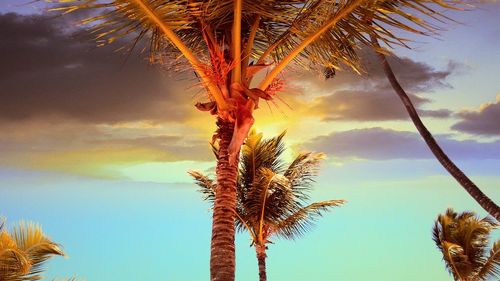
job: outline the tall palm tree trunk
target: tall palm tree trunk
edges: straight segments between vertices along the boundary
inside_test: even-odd
[[[234,223],[235,217],[236,196],[237,164],[230,165],[228,148],[233,134],[234,127],[234,123],[221,119],[217,119],[217,134],[220,140],[219,146],[218,159],[216,170],[217,178],[217,185],[215,195],[215,199],[213,215],[210,266],[211,281],[234,281],[235,277],[235,247],[234,243],[235,231]]]
[[[255,245],[257,260],[258,260],[259,276],[259,280],[261,281],[265,281],[267,280],[266,269],[266,259],[267,255],[266,254],[266,250],[265,245],[263,246]]]
[[[395,75],[384,54],[377,52],[378,57],[383,67],[385,73],[391,85],[403,103],[411,119],[422,137],[434,155],[441,164],[456,180],[476,201],[479,205],[498,221],[500,221],[500,207],[497,205],[478,188],[449,158],[441,148],[421,120],[416,110],[409,97],[399,83],[395,76]],[[372,35],[371,38],[372,43],[378,48],[381,48],[376,38]]]

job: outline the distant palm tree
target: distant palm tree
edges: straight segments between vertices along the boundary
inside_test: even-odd
[[[242,148],[237,191],[236,225],[238,229],[248,231],[252,238],[252,244],[255,248],[258,262],[260,281],[266,281],[266,250],[272,236],[279,236],[286,239],[293,239],[303,234],[312,225],[313,221],[331,208],[343,204],[345,200],[330,200],[307,204],[309,200],[309,192],[314,181],[320,160],[324,158],[323,153],[301,153],[287,167],[280,158],[284,150],[282,139],[285,133],[270,139],[262,140],[262,135],[252,132],[248,137]],[[216,192],[216,182],[199,172],[191,171],[190,174],[201,188],[200,191],[204,194],[206,199],[214,203]]]
[[[448,209],[445,213],[438,216],[433,229],[433,239],[439,249],[442,253],[447,269],[456,281],[478,281],[493,280],[490,278],[500,278],[500,240],[496,241],[488,255],[487,250],[491,231],[499,225],[495,221],[488,218],[478,219],[474,212],[463,212],[459,215],[452,209]]]
[[[9,233],[5,228],[4,222],[0,222],[0,280],[5,281],[14,281],[37,280],[42,278],[41,274],[44,269],[44,265],[47,260],[56,255],[64,256],[64,254],[57,244],[51,241],[42,231],[41,227],[36,224],[22,222]]]
[[[400,38],[393,30],[404,30],[414,33],[421,33],[431,27],[424,18],[431,19],[438,13],[436,7],[450,9],[460,4],[460,0],[338,0],[334,1],[314,0],[152,0],[58,0],[66,5],[55,9],[71,12],[82,9],[93,9],[92,17],[83,21],[84,26],[92,26],[100,43],[129,41],[132,47],[144,38],[150,48],[152,61],[166,62],[176,61],[174,69],[193,69],[206,93],[206,99],[195,106],[216,116],[217,130],[213,139],[218,142],[220,149],[216,172],[218,182],[213,217],[210,265],[211,281],[233,281],[235,268],[234,241],[234,226],[236,199],[237,170],[240,148],[254,121],[253,113],[258,107],[259,100],[272,101],[280,99],[278,95],[283,88],[285,82],[279,74],[294,61],[305,69],[340,68],[343,64],[358,70],[357,42],[371,43],[368,34],[374,32],[380,41],[388,43],[397,42]],[[252,83],[255,73],[268,69],[263,79],[257,83]],[[375,24],[366,24],[363,20],[368,14]]]

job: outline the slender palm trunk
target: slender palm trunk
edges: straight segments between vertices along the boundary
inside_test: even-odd
[[[265,246],[260,246],[256,244],[255,246],[257,259],[258,260],[259,276],[259,280],[261,281],[265,281],[267,280],[266,269],[266,259],[267,255],[266,254],[266,250]]]
[[[384,54],[377,53],[386,75],[390,83],[399,97],[402,101],[411,119],[422,137],[430,149],[437,159],[442,165],[456,180],[476,201],[479,205],[498,221],[500,221],[500,207],[497,205],[478,188],[449,158],[444,152],[420,119],[418,114],[409,97],[399,83],[394,74]],[[372,42],[376,47],[380,47],[376,38],[372,34],[371,38]]]
[[[237,164],[230,166],[228,149],[233,133],[234,127],[234,123],[219,119],[217,121],[217,134],[220,140],[217,166],[216,170],[217,178],[217,184],[213,214],[210,267],[211,281],[234,281],[235,277],[235,248],[234,241],[235,231],[234,224],[235,216],[236,194]]]

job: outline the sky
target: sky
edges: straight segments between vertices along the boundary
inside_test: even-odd
[[[209,205],[202,201],[186,171],[192,169],[213,172],[214,160],[208,144],[215,128],[213,118],[194,109],[200,94],[189,75],[177,75],[157,66],[150,66],[144,56],[133,54],[128,58],[114,51],[116,46],[97,47],[83,28],[74,23],[81,15],[60,17],[45,13],[43,3],[3,0],[0,4],[0,202],[0,212],[11,226],[21,219],[39,222],[49,236],[64,247],[68,258],[56,258],[48,264],[47,279],[75,276],[88,281],[185,280],[204,280],[208,279],[211,218]],[[268,280],[409,281],[452,281],[431,238],[431,229],[436,216],[451,206],[458,211],[471,210],[482,216],[487,215],[435,160],[417,133],[397,97],[391,90],[372,53],[362,51],[366,73],[362,76],[343,70],[333,79],[325,80],[314,74],[290,69],[287,89],[280,95],[284,102],[257,110],[255,128],[270,137],[286,129],[287,158],[301,151],[321,151],[327,154],[313,193],[314,200],[345,199],[348,203],[322,218],[308,234],[296,241],[276,240],[268,249]],[[500,41],[500,3],[484,1],[473,11],[450,13],[457,23],[449,23],[437,38],[412,37],[411,50],[398,48],[390,61],[402,84],[409,93],[429,129],[452,159],[496,202],[500,201],[500,59],[497,52]],[[248,234],[237,235],[237,281],[256,280],[258,270]]]

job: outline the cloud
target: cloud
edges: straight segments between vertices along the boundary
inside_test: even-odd
[[[349,158],[355,158],[377,160],[404,159],[428,159],[434,157],[421,138],[417,133],[378,128],[370,128],[366,129],[358,129],[334,133],[324,136],[317,137],[306,143],[302,146],[308,150],[321,151],[327,153],[332,157]],[[447,154],[453,159],[500,159],[500,141],[485,143],[469,140],[461,141],[452,139],[450,136],[439,136],[437,140]]]
[[[321,115],[323,120],[328,121],[339,120],[372,121],[395,120],[404,120],[408,119],[408,115],[402,103],[392,90],[378,89],[380,90],[344,90],[338,91],[330,95],[320,97],[315,100],[312,107],[312,111]],[[450,116],[451,112],[445,109],[437,110],[424,110],[419,110],[421,115],[439,118],[445,118]],[[431,101],[429,99],[420,97],[415,95],[410,96],[416,107]]]
[[[83,31],[68,31],[68,23],[61,19],[40,15],[21,15],[10,13],[0,15],[0,92],[0,121],[9,122],[22,120],[41,119],[64,121],[75,121],[87,123],[115,123],[142,120],[171,121],[182,121],[186,118],[191,109],[193,91],[187,91],[184,86],[175,83],[158,70],[134,54],[125,62],[126,57],[113,52],[116,46],[97,48]]]
[[[24,168],[48,171],[68,172],[74,174],[102,177],[110,177],[110,172],[119,167],[143,163],[162,163],[184,161],[213,161],[214,157],[210,149],[207,138],[196,131],[191,130],[179,131],[175,133],[161,127],[155,128],[144,127],[143,124],[138,124],[134,127],[123,128],[110,126],[97,126],[85,124],[63,124],[21,123],[17,122],[15,126],[6,126],[2,128],[3,132],[0,136],[0,166]]]
[[[379,62],[373,52],[365,49],[361,51],[361,56],[366,73],[361,76],[351,71],[339,71],[335,77],[326,81],[310,74],[300,78],[300,85],[296,85],[302,92],[319,93],[313,101],[311,112],[320,116],[324,121],[341,120],[367,121],[398,120],[408,119],[408,115],[405,110],[404,106],[390,85]],[[388,57],[389,61],[401,84],[423,116],[438,118],[448,118],[452,113],[446,109],[424,109],[423,107],[430,104],[432,100],[424,95],[437,89],[445,87],[450,87],[446,80],[452,74],[461,70],[461,65],[451,62],[445,70],[436,70],[426,64],[406,58]]]
[[[457,114],[457,116],[461,118],[461,121],[453,125],[452,128],[453,129],[473,134],[484,135],[500,135],[500,95],[498,95],[496,101],[494,102],[483,104],[478,110],[474,111],[464,111]]]

